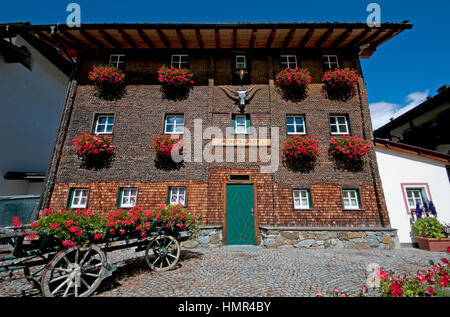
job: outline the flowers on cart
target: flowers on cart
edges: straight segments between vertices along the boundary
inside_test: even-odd
[[[78,245],[93,243],[99,243],[119,237],[135,238],[146,238],[150,232],[162,229],[166,231],[189,230],[192,225],[198,220],[194,215],[187,212],[183,206],[179,205],[167,205],[163,204],[156,210],[139,207],[134,207],[130,209],[121,209],[104,214],[98,213],[85,209],[72,209],[59,211],[47,209],[43,209],[41,218],[31,224],[30,228],[33,230],[27,233],[27,240],[34,240],[46,237],[52,237],[58,244],[58,240],[65,247],[72,247]],[[14,223],[20,223],[18,217],[14,217]]]

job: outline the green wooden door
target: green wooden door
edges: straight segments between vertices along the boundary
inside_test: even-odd
[[[253,185],[249,184],[234,184],[230,185],[227,185],[227,225],[226,240],[227,244],[255,244],[255,232],[254,209]]]

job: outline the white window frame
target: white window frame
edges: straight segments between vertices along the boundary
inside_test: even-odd
[[[349,128],[349,126],[347,116],[343,115],[334,115],[330,116],[330,124],[331,134],[336,135],[342,134],[345,135],[350,133]],[[344,118],[345,120],[345,124],[346,132],[342,132],[340,128],[343,124],[338,123],[338,118]],[[331,128],[332,126],[336,126],[336,128],[337,132],[333,132]],[[331,119],[334,119],[334,123],[331,122]]]
[[[85,208],[87,207],[88,197],[89,190],[85,188],[75,188],[77,189],[72,189],[73,191],[72,201],[70,203],[70,208]],[[85,203],[83,204],[82,205],[81,201],[84,197],[85,199]],[[77,198],[78,202],[78,203],[75,204],[75,201]]]
[[[136,206],[137,200],[137,195],[138,191],[137,188],[130,187],[128,188],[121,188],[121,196],[120,207],[123,208],[130,208]],[[134,203],[130,201],[133,197],[134,199]]]
[[[344,189],[342,190],[343,208],[346,209],[355,210],[359,210],[361,209],[360,202],[359,191],[355,189]],[[351,197],[351,193],[353,193],[355,197]],[[346,200],[348,201],[348,205],[345,204]]]
[[[332,69],[339,68],[339,60],[337,55],[331,54],[333,55],[323,55],[323,64],[326,65],[327,69]],[[331,61],[331,58],[334,58],[335,60],[336,61]],[[336,65],[336,67],[332,67],[332,65]]]
[[[169,204],[173,205],[180,204],[183,206],[187,205],[186,204],[186,198],[187,188],[184,186],[172,186],[174,187],[170,187],[170,191]],[[172,197],[174,197],[175,195],[175,200],[176,201],[172,202]],[[179,198],[183,197],[183,203],[180,202],[181,199]],[[182,189],[182,193],[181,191]]]
[[[298,134],[302,135],[306,134],[306,125],[304,116],[300,115],[290,115],[286,116],[286,128],[287,134],[292,135],[298,135]],[[297,118],[302,118],[303,124],[297,124],[295,119]],[[288,126],[293,126],[294,128],[294,132],[289,132],[288,130]],[[293,118],[293,124],[288,124],[287,121],[288,118]],[[301,126],[303,127],[303,132],[297,132],[297,127],[298,127]]]
[[[245,55],[236,55],[235,59],[235,63],[236,69],[245,69],[247,68],[246,57]],[[239,57],[240,58],[243,58],[243,62],[238,62]]]
[[[409,187],[405,187],[406,200],[410,211],[415,211],[416,207],[416,203],[419,202],[421,207],[423,207],[424,203],[429,201],[426,188],[422,186],[407,186]],[[416,192],[420,192],[418,197],[414,195],[413,196],[415,197],[411,197],[408,195],[410,191],[411,193]],[[411,200],[412,200],[414,204],[412,205],[410,204]]]
[[[293,189],[293,195],[294,209],[311,209],[310,198],[309,190],[305,189]],[[306,200],[306,205],[305,203]]]
[[[112,134],[113,132],[114,123],[115,119],[114,115],[106,115],[101,114],[97,115],[96,123],[94,132],[96,133],[94,134]],[[101,132],[98,130],[100,118],[106,118],[106,123],[104,124],[105,128],[103,132]],[[109,124],[108,121],[109,118],[112,118],[113,120],[112,124]],[[111,126],[111,132],[107,132],[108,125],[109,126]]]
[[[298,67],[297,56],[295,55],[282,55],[280,56],[281,62],[281,66],[284,70],[284,68],[289,68],[291,69],[296,68]],[[289,60],[290,58],[294,58],[295,60],[295,62],[290,62]],[[293,67],[291,67],[291,64],[294,63]],[[286,60],[284,61],[283,59],[285,58]]]
[[[109,64],[112,65],[117,68],[122,69],[122,67],[125,63],[124,58],[125,60],[125,54],[111,54],[109,60]],[[113,62],[113,60],[112,62],[113,57],[117,57],[117,60]]]
[[[184,133],[184,115],[182,114],[175,114],[177,115],[168,114],[167,116],[166,114],[165,122],[164,133],[167,134],[172,134],[179,135]],[[168,118],[171,117],[175,118],[173,125],[173,132],[168,132],[167,130],[168,122]],[[182,125],[177,123],[177,118],[181,118],[183,119],[183,123]],[[180,125],[182,126],[182,130],[181,132],[177,132],[177,127],[181,126]]]
[[[188,56],[190,55],[184,54],[174,54],[172,55],[171,56],[171,66],[178,68],[188,68],[189,62],[189,61],[182,61],[182,57],[187,57],[186,59],[188,60]]]
[[[235,122],[235,134],[248,134],[247,129],[247,116],[245,115],[238,115],[240,114],[234,116],[236,117],[234,118]],[[244,118],[244,127],[243,125],[244,130],[242,133],[242,130],[238,130],[241,129],[242,129],[242,124],[240,124],[238,125],[238,118]]]

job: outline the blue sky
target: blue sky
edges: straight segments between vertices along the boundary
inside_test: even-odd
[[[422,101],[429,95],[435,95],[437,89],[446,83],[450,83],[449,77],[450,71],[449,55],[450,49],[449,23],[450,0],[434,0],[424,1],[414,0],[376,1],[353,0],[275,1],[258,0],[198,1],[192,0],[148,1],[107,1],[85,0],[17,1],[3,1],[0,16],[0,22],[28,21],[34,24],[65,23],[68,12],[64,11],[70,2],[77,2],[81,7],[81,23],[147,22],[365,22],[368,14],[365,9],[369,3],[375,2],[381,6],[381,22],[401,22],[407,19],[414,25],[412,30],[408,30],[381,46],[371,58],[361,60],[375,127],[413,107]]]

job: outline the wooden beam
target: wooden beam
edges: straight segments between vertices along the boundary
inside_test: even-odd
[[[106,41],[112,45],[113,47],[117,49],[121,47],[121,44],[114,39],[110,34],[106,33],[106,31],[100,28],[99,29],[99,33],[103,35]]]
[[[130,37],[123,29],[118,29],[119,32],[124,40],[134,49],[136,49],[137,45],[136,44]]]
[[[329,28],[324,34],[318,41],[316,45],[317,45],[318,48],[321,48],[324,42],[331,36],[334,31],[334,29],[333,28]]]
[[[166,37],[159,28],[157,29],[156,30],[158,35],[163,44],[164,44],[165,48],[171,48],[170,43],[167,39]]]
[[[256,38],[256,35],[257,29],[253,29],[252,32],[251,38],[250,41],[250,45],[249,45],[252,50],[254,47],[255,42]]]
[[[218,29],[215,29],[215,37],[216,45],[216,49],[219,49],[220,47],[220,34]]]
[[[203,46],[203,42],[200,31],[197,27],[197,29],[195,31],[198,44],[201,50],[202,48],[203,50],[204,44]]]
[[[86,31],[81,29],[79,31],[82,36],[90,43],[92,44],[99,49],[104,49],[104,48],[103,44],[96,39],[90,34]]]
[[[351,41],[348,45],[350,47],[355,46],[372,30],[369,28],[363,31]]]
[[[384,30],[385,29],[379,28],[376,32],[371,35],[366,39],[364,40],[364,44],[369,43],[373,40],[377,38]]]
[[[233,48],[235,49],[237,45],[237,29],[235,28],[233,28],[233,36],[232,34]]]
[[[301,41],[299,45],[299,48],[303,48],[312,36],[314,32],[314,28],[310,28],[306,34],[304,36]]]
[[[283,48],[286,49],[288,47],[293,38],[295,34],[295,29],[291,29],[287,35],[285,41],[284,39]]]
[[[331,45],[331,47],[337,47],[344,41],[346,40],[353,30],[352,28],[347,28],[345,32],[338,37]]]
[[[266,47],[266,48],[270,48],[272,44],[274,37],[275,37],[276,29],[272,29],[267,42]]]
[[[61,33],[64,37],[77,44],[78,46],[82,48],[86,48],[86,46],[83,42],[73,35],[65,31],[62,31]]]
[[[55,33],[51,36],[57,41],[60,43],[62,43],[66,48],[73,49],[78,49],[80,48],[78,44],[71,41],[67,39],[61,35],[57,33]]]
[[[150,48],[154,48],[154,46],[152,42],[148,36],[144,33],[142,29],[138,29],[137,32],[141,39],[145,42],[149,49]]]
[[[176,33],[179,41],[183,48],[184,49],[186,49],[187,48],[185,40],[182,33],[180,29],[176,29]]]
[[[369,45],[376,47],[378,46],[390,38],[397,34],[397,33],[401,31],[398,29],[394,29],[388,32],[384,35]]]

